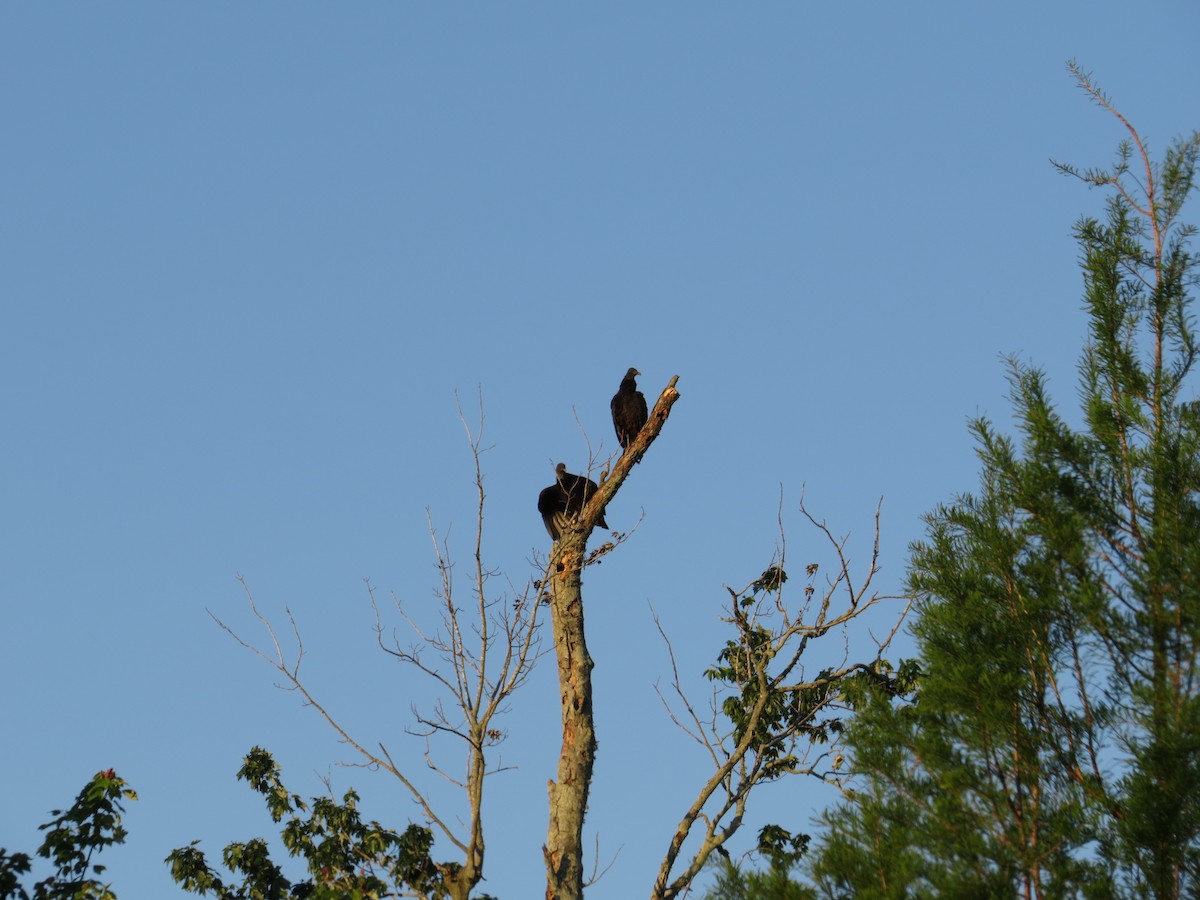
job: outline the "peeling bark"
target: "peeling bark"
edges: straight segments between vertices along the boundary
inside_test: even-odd
[[[659,434],[679,393],[674,389],[679,376],[674,376],[661,394],[640,434],[630,443],[607,476],[601,476],[599,489],[579,516],[574,526],[553,546],[550,593],[554,641],[560,685],[563,737],[556,781],[549,782],[549,824],[546,844],[543,849],[547,873],[546,900],[582,900],[584,884],[582,833],[597,748],[592,703],[591,673],[594,665],[586,646],[581,584],[587,541],[604,507],[612,500],[632,468]]]
[[[554,636],[561,694],[563,738],[556,780],[549,783],[549,829],[544,853],[547,870],[547,900],[574,900],[583,896],[582,831],[595,758],[596,746],[592,708],[591,670],[594,664],[587,650],[584,629],[580,571],[576,564],[554,577],[550,592]],[[581,556],[584,542],[582,535],[574,534],[560,543],[565,558],[572,549],[576,560]]]

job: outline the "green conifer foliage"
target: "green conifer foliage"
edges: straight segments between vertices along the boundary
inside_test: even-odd
[[[1023,897],[1194,896],[1200,891],[1200,421],[1193,368],[1197,350],[1189,307],[1197,270],[1187,245],[1193,231],[1177,219],[1194,179],[1200,134],[1174,142],[1159,164],[1152,161],[1139,135],[1081,69],[1071,65],[1082,89],[1121,123],[1129,135],[1110,170],[1058,169],[1108,193],[1106,217],[1077,224],[1089,334],[1080,362],[1080,412],[1059,413],[1040,369],[1014,359],[1009,364],[1016,437],[1005,436],[984,418],[973,423],[981,469],[979,489],[936,509],[927,518],[927,538],[913,547],[910,586],[921,599],[914,627],[923,675],[909,698],[867,697],[848,736],[860,777],[856,796],[826,813],[827,831],[809,865],[820,895],[836,897]]]

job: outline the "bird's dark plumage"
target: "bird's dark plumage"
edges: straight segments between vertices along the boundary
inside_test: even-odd
[[[557,541],[569,525],[581,512],[588,501],[598,490],[597,484],[584,476],[567,473],[565,464],[559,463],[556,467],[556,483],[542,490],[539,495],[538,510],[541,514],[547,531],[553,540]],[[603,509],[596,522],[598,526],[608,529]]]
[[[620,446],[624,449],[633,441],[646,423],[648,418],[647,405],[644,395],[637,390],[635,377],[642,373],[631,367],[622,380],[619,390],[612,398],[611,407],[613,422]]]

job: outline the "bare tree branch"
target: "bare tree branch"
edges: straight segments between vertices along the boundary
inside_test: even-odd
[[[460,861],[436,864],[446,893],[456,900],[465,900],[482,877],[484,858],[482,811],[485,778],[509,767],[488,764],[487,749],[502,742],[505,732],[494,725],[496,717],[506,712],[509,699],[524,683],[541,655],[539,609],[550,570],[515,593],[515,600],[490,594],[488,583],[497,574],[484,565],[483,526],[486,495],[481,460],[484,417],[481,398],[478,425],[473,429],[459,407],[475,467],[476,514],[469,604],[464,609],[456,601],[453,562],[446,539],[439,539],[428,511],[429,530],[439,571],[439,623],[435,631],[420,623],[395,594],[395,609],[417,640],[405,646],[385,624],[372,584],[365,583],[373,614],[376,643],[387,655],[421,672],[445,693],[426,712],[413,707],[414,728],[405,729],[426,742],[423,757],[426,767],[464,792],[468,811],[461,832],[436,812],[428,794],[416,784],[382,741],[375,753],[350,733],[300,679],[300,666],[305,650],[298,624],[290,610],[285,610],[296,642],[294,660],[290,660],[270,620],[259,610],[245,582],[239,577],[252,612],[267,631],[269,652],[255,646],[213,615],[218,625],[244,647],[271,665],[285,679],[280,687],[297,692],[359,756],[362,765],[387,771],[407,789],[428,821],[461,853]],[[454,776],[437,761],[432,740],[447,736],[462,744],[464,775]]]

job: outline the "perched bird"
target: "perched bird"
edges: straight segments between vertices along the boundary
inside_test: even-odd
[[[614,426],[620,446],[624,449],[635,439],[648,419],[647,404],[644,396],[636,387],[635,377],[641,374],[636,368],[629,368],[610,404]]]
[[[538,510],[541,514],[548,533],[554,541],[559,540],[562,534],[583,509],[589,498],[599,490],[595,482],[583,476],[568,473],[564,463],[558,463],[556,467],[556,483],[542,490],[538,499]],[[603,509],[596,521],[597,526],[608,529]]]

